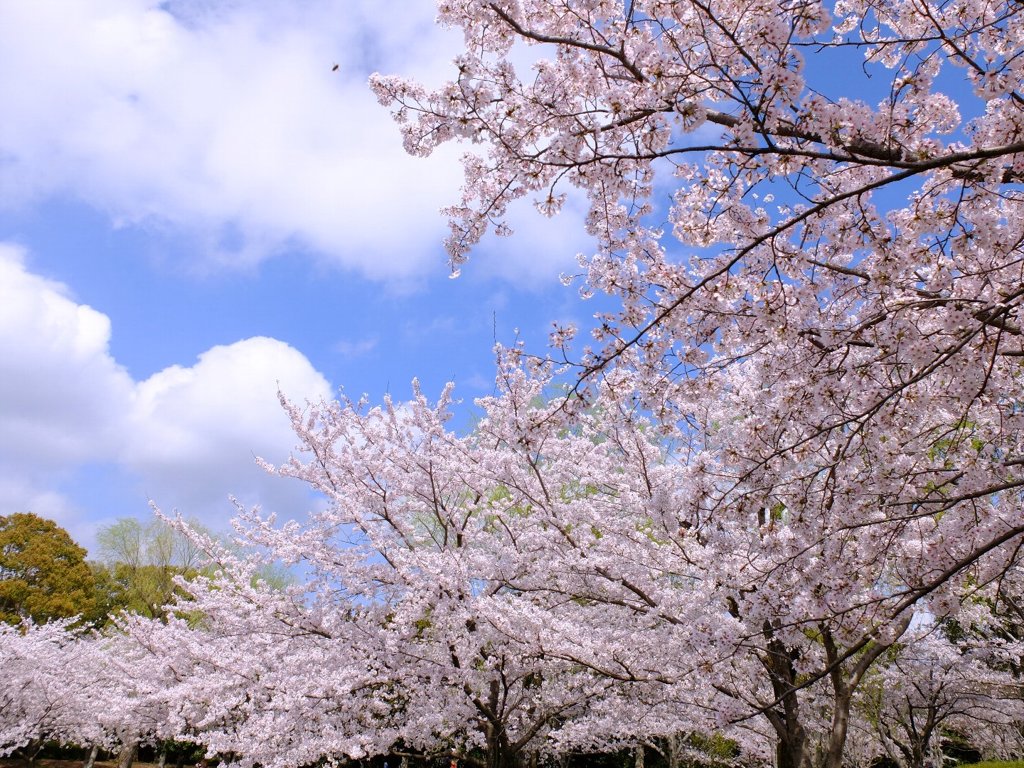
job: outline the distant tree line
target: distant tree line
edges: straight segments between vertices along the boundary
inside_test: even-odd
[[[13,625],[28,620],[37,623],[74,617],[88,626],[103,627],[120,612],[125,611],[152,618],[163,618],[168,604],[179,590],[175,586],[176,577],[192,578],[199,572],[203,562],[202,553],[191,541],[158,519],[143,522],[133,518],[123,518],[100,528],[97,534],[97,550],[95,559],[87,560],[85,550],[73,541],[69,534],[54,522],[32,513],[15,513],[0,517],[0,620]]]

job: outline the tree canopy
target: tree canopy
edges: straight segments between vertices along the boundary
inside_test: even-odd
[[[28,619],[39,622],[91,613],[95,603],[95,584],[93,574],[85,560],[86,551],[72,540],[69,534],[54,522],[30,513],[15,513],[0,517],[0,621],[16,624]]]
[[[176,577],[194,577],[204,562],[204,554],[192,541],[161,519],[155,518],[143,522],[135,518],[122,518],[97,530],[97,581],[105,593],[107,602],[112,609],[121,609],[151,617],[163,617],[176,592]],[[197,521],[192,522],[196,530],[206,531]]]
[[[428,154],[444,141],[469,141],[462,199],[450,208],[449,258],[456,271],[485,233],[507,234],[510,205],[531,196],[540,212],[555,216],[570,195],[584,202],[595,251],[581,257],[580,291],[610,295],[616,308],[597,315],[590,347],[575,349],[575,327],[557,327],[553,339],[571,389],[558,408],[531,411],[509,386],[501,412],[510,425],[492,445],[521,446],[520,458],[544,484],[523,493],[534,518],[545,512],[543,579],[518,577],[512,582],[527,595],[558,594],[604,606],[624,626],[651,623],[672,635],[682,625],[706,626],[715,652],[703,656],[720,716],[735,724],[759,721],[774,733],[782,768],[837,767],[845,759],[853,697],[871,671],[919,616],[954,616],[971,590],[997,590],[1017,569],[1024,525],[1022,444],[1024,200],[1023,26],[1019,2],[918,2],[562,2],[555,0],[468,0],[439,3],[440,22],[464,31],[465,44],[450,82],[431,90],[402,77],[378,75],[372,83],[382,103],[392,106],[410,153]],[[604,616],[572,656],[609,676],[644,677],[621,668],[624,648]],[[557,461],[572,435],[590,429],[594,443],[617,445],[622,477],[579,459],[593,452],[577,443],[574,475]],[[662,668],[699,669],[699,644],[676,637],[650,649],[676,648]],[[592,488],[567,511],[553,503],[563,487]],[[543,365],[523,359],[532,376],[544,377]]]

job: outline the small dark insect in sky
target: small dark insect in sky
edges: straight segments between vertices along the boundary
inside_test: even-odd
[[[332,67],[331,72],[336,71],[339,69],[339,65],[338,64],[334,64]]]

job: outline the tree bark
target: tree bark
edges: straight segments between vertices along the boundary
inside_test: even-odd
[[[486,768],[520,768],[520,756],[518,751],[511,749],[503,732],[492,726],[488,727]]]
[[[910,624],[911,614],[907,613],[897,624],[894,639],[884,643],[875,641],[868,644],[852,664],[852,668],[848,673],[841,659],[841,654],[828,627],[824,625],[819,625],[830,671],[829,677],[833,690],[833,714],[827,749],[822,768],[841,768],[849,726],[849,717],[853,695],[864,675],[874,662],[900,637],[905,633]]]
[[[124,743],[118,757],[117,768],[131,768],[138,755],[139,742],[136,740]]]
[[[97,757],[99,749],[98,745],[93,745],[83,765],[83,768],[93,768]]]
[[[24,749],[24,752],[27,756],[27,762],[33,765],[46,742],[44,739],[32,740]]]
[[[811,768],[811,758],[807,750],[806,735],[805,730],[799,722],[789,721],[782,732],[777,731],[778,740],[777,749],[777,768]]]
[[[796,683],[797,674],[793,664],[793,652],[780,641],[775,633],[775,626],[767,619],[762,626],[766,653],[760,660],[770,679],[774,696],[782,708],[766,709],[764,713],[777,735],[776,762],[778,768],[810,768],[812,760],[807,750],[807,736],[801,721],[800,704]]]

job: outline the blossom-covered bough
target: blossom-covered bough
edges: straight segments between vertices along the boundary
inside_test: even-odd
[[[104,634],[88,631],[69,620],[54,620],[44,624],[25,623],[19,626],[0,623],[0,667],[3,671],[3,683],[0,687],[0,757],[20,751],[33,758],[48,741],[114,749],[122,745],[171,737],[167,706],[161,692],[166,681],[166,667],[163,654],[157,659],[133,639],[118,633]]]
[[[715,671],[740,663],[735,681],[750,681],[748,661],[760,667],[764,688],[714,682],[718,694],[769,721],[779,740],[779,764],[788,767],[842,762],[852,695],[873,663],[909,626],[914,612],[940,616],[956,611],[964,586],[985,590],[1014,562],[1024,528],[1021,399],[1024,353],[1019,313],[1024,292],[1024,99],[1021,95],[1024,10],[1017,2],[821,2],[446,0],[439,4],[441,22],[465,31],[455,80],[432,92],[399,77],[376,77],[372,84],[382,102],[393,107],[410,153],[425,154],[449,139],[475,143],[480,151],[466,156],[463,201],[449,209],[453,232],[447,243],[454,270],[489,228],[504,234],[507,208],[515,199],[532,196],[541,212],[555,214],[569,194],[585,195],[596,252],[583,259],[582,292],[604,291],[620,300],[618,312],[597,317],[593,346],[584,349],[564,411],[635,403],[673,442],[672,529],[653,558],[678,549],[697,563],[660,571],[693,576],[715,593],[707,609],[717,625],[733,623],[734,652]],[[593,569],[588,596],[672,623],[673,614],[643,584]],[[804,699],[829,688],[828,723],[811,733]],[[621,563],[643,561],[624,535]],[[566,344],[574,330],[558,329],[556,339]]]
[[[0,694],[0,754],[5,756],[34,742],[41,743],[45,737],[79,736],[78,728],[89,716],[83,717],[82,698],[89,695],[87,691],[65,683],[69,658],[81,663],[86,656],[74,642],[75,635],[68,630],[69,621],[55,621],[45,625],[28,624],[21,628],[0,623],[0,657],[5,679]],[[97,724],[89,735],[95,738],[103,734]]]
[[[215,556],[219,575],[181,585],[190,593],[188,608],[204,617],[196,629],[183,622],[134,622],[130,631],[157,654],[181,659],[169,691],[179,729],[211,752],[243,764],[298,766],[324,759],[356,759],[379,754],[439,758],[453,754],[466,763],[501,768],[525,763],[553,743],[552,734],[599,708],[612,684],[577,664],[545,656],[535,637],[547,620],[543,605],[521,600],[503,575],[516,559],[528,556],[531,568],[537,564],[537,552],[504,551],[502,514],[528,519],[521,494],[501,484],[510,461],[499,452],[446,432],[448,397],[432,408],[421,394],[407,405],[367,409],[358,404],[324,403],[306,410],[288,405],[303,450],[281,472],[305,480],[330,503],[301,523],[279,526],[254,511],[241,511],[236,521],[239,534],[267,558],[300,567],[306,578],[301,584],[279,591],[254,579],[256,560],[243,560],[206,539],[201,545]]]
[[[221,552],[222,578],[190,584],[194,608],[207,618],[199,633],[184,624],[149,625],[160,640],[147,643],[183,660],[176,668],[180,724],[213,752],[267,765],[300,765],[322,756],[454,752],[471,763],[481,755],[488,766],[518,766],[535,754],[608,749],[640,739],[719,731],[738,742],[746,761],[772,757],[802,766],[818,755],[841,764],[850,722],[864,715],[855,706],[858,687],[880,659],[889,659],[915,613],[949,612],[959,604],[961,582],[948,577],[924,591],[900,584],[900,573],[929,568],[936,551],[919,548],[930,529],[880,521],[853,536],[806,531],[785,505],[755,510],[760,519],[705,518],[693,490],[718,481],[677,442],[666,441],[657,421],[614,397],[616,373],[604,377],[594,406],[571,412],[543,394],[555,383],[550,365],[525,370],[515,349],[503,356],[499,395],[479,401],[484,413],[472,435],[458,436],[447,429],[447,394],[433,407],[422,395],[406,405],[369,408],[352,402],[289,408],[302,450],[280,472],[311,484],[330,502],[305,522],[280,525],[249,512],[238,519],[245,540],[290,563],[302,563],[311,578],[287,594],[250,584],[253,568]]]

